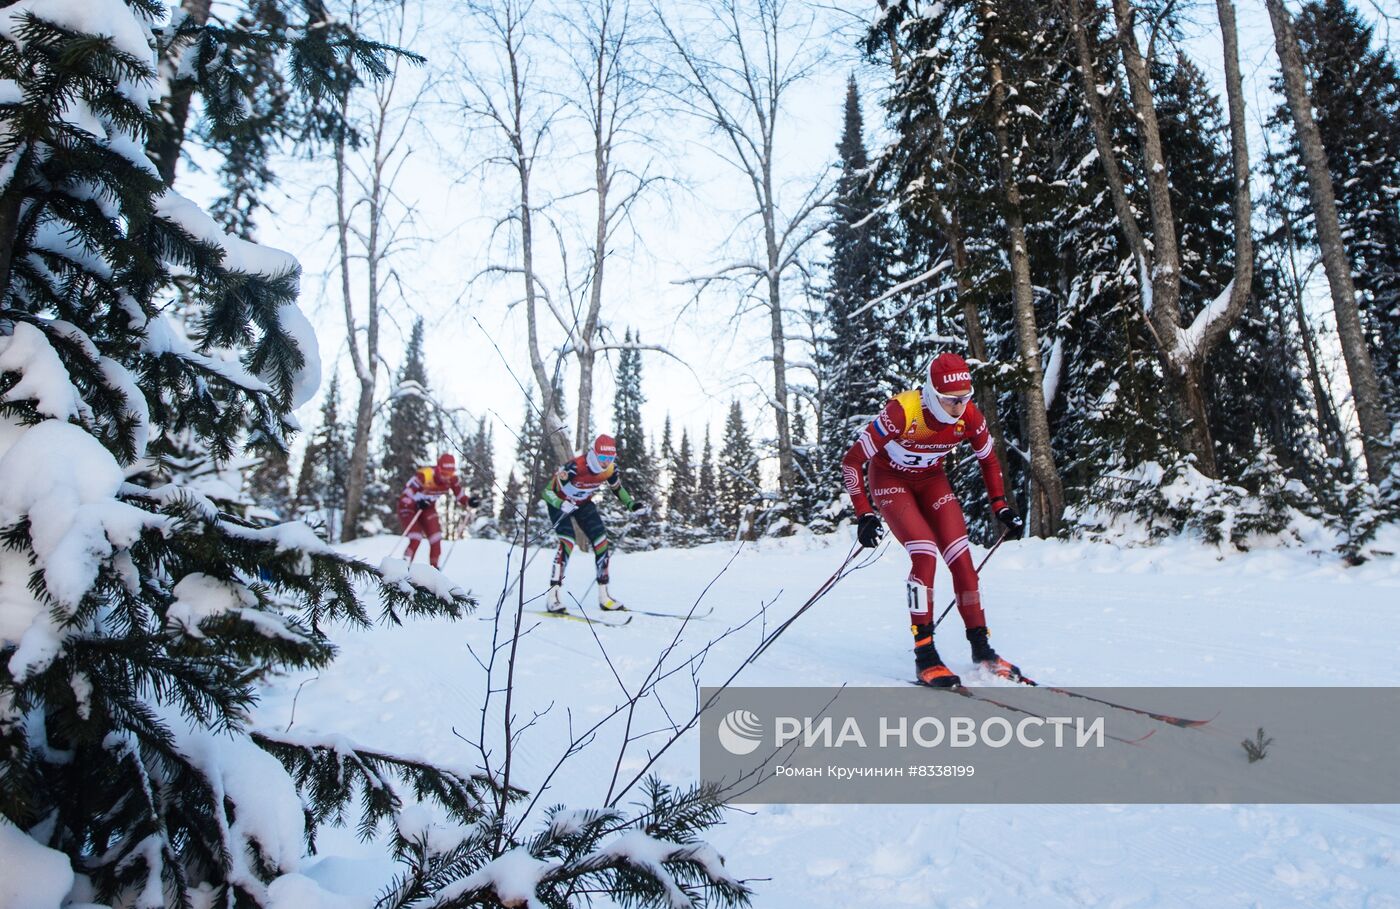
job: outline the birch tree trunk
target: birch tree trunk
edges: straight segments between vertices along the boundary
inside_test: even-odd
[[[1021,395],[1030,452],[1030,468],[1033,481],[1030,512],[1032,532],[1045,538],[1059,533],[1064,509],[1063,486],[1055,464],[1043,390],[1043,377],[1021,197],[1014,166],[1006,109],[1007,88],[1000,59],[1000,49],[996,34],[997,12],[984,2],[979,8],[983,33],[983,45],[990,71],[993,127],[997,143],[1003,215],[1008,231],[1016,331],[1021,364],[1029,380]]]
[[[716,279],[751,281],[747,288],[762,299],[768,315],[773,377],[771,402],[775,423],[780,486],[785,495],[793,491],[795,479],[789,414],[783,276],[798,265],[804,249],[822,231],[815,219],[831,190],[824,180],[813,180],[811,190],[794,206],[782,202],[775,180],[778,126],[788,94],[811,74],[817,61],[810,43],[811,29],[791,28],[787,11],[795,6],[785,0],[774,0],[752,5],[733,0],[722,0],[705,8],[721,35],[708,56],[685,38],[661,15],[660,25],[679,62],[675,73],[685,88],[677,93],[692,114],[706,122],[725,141],[724,158],[739,170],[752,193],[747,214],[762,225],[762,249],[741,261],[725,266],[717,275],[691,281],[702,286]]]
[[[520,276],[526,321],[528,357],[532,376],[542,398],[538,415],[544,436],[543,457],[559,464],[572,456],[571,439],[556,389],[558,384],[541,353],[539,310],[543,296],[536,267],[535,229],[532,184],[536,155],[549,133],[557,108],[542,113],[536,102],[546,94],[528,76],[529,59],[525,51],[526,20],[532,5],[514,0],[479,2],[472,0],[464,5],[488,36],[498,56],[499,73],[488,75],[489,68],[477,60],[457,56],[468,92],[464,97],[463,110],[495,131],[502,147],[488,162],[509,169],[515,181],[515,197],[510,214],[499,223],[515,222],[520,232],[519,266],[492,265],[486,271]],[[565,323],[562,312],[553,309],[556,320]]]
[[[640,133],[633,123],[646,112],[651,88],[636,72],[638,45],[628,0],[579,0],[568,24],[581,38],[571,54],[583,100],[570,102],[587,122],[592,141],[592,182],[595,199],[593,233],[589,240],[587,297],[582,319],[561,326],[571,338],[579,370],[575,446],[581,449],[590,444],[595,432],[592,410],[595,366],[599,352],[609,346],[603,344],[601,334],[607,260],[612,254],[613,234],[628,215],[632,206],[655,180],[644,173],[631,172],[619,158],[618,142],[625,133]]]
[[[343,541],[353,539],[358,532],[369,475],[369,454],[380,365],[380,327],[394,273],[392,257],[410,241],[401,234],[413,219],[413,208],[398,201],[395,185],[411,152],[410,133],[417,125],[422,101],[431,85],[424,79],[409,98],[403,97],[400,63],[396,61],[387,77],[376,84],[359,115],[352,111],[350,91],[341,99],[342,124],[335,141],[337,244],[347,344],[358,387],[344,500]],[[404,5],[386,7],[384,23],[398,46],[411,38]],[[348,148],[347,131],[350,118],[359,117],[368,140],[362,153]],[[357,263],[363,263],[364,329],[358,324],[353,286]]]
[[[1279,0],[1266,0],[1282,72],[1287,104],[1293,120],[1313,206],[1316,229],[1338,329],[1338,337],[1346,365],[1362,437],[1362,449],[1370,482],[1379,484],[1389,471],[1391,422],[1381,400],[1379,384],[1362,329],[1348,254],[1343,240],[1326,153],[1312,111],[1312,105],[1300,49],[1290,15]]]
[[[1218,473],[1201,380],[1205,359],[1239,318],[1248,302],[1253,273],[1253,248],[1247,138],[1234,10],[1231,0],[1217,0],[1216,7],[1223,40],[1234,191],[1233,212],[1235,255],[1232,279],[1216,301],[1206,301],[1192,325],[1184,330],[1181,324],[1181,266],[1166,161],[1162,146],[1150,77],[1150,61],[1139,48],[1135,30],[1135,11],[1128,0],[1111,0],[1119,45],[1143,156],[1151,229],[1150,245],[1128,198],[1126,182],[1118,157],[1096,75],[1097,59],[1085,12],[1098,10],[1097,0],[1068,0],[1068,11],[1083,92],[1096,147],[1118,222],[1134,256],[1148,328],[1162,365],[1187,451],[1195,456],[1197,469],[1213,479]]]

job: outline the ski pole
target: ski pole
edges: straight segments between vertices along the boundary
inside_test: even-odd
[[[388,557],[392,557],[399,547],[399,546],[413,529],[424,510],[418,509],[413,518],[401,533],[395,542]]]
[[[455,544],[469,529],[467,519],[469,515],[474,515],[475,510],[468,506],[462,506],[454,504],[452,510],[453,518],[449,525],[453,531],[453,536],[448,541],[441,562],[444,568],[449,564],[450,558],[455,548]]]
[[[812,596],[791,616],[780,625],[762,642],[758,648],[746,662],[753,662],[794,622],[835,586],[841,578],[846,568],[863,548],[857,543],[832,575],[828,577]]]
[[[986,563],[999,547],[1006,537],[1007,532],[1004,528],[996,541],[976,567],[976,572],[979,574]],[[933,625],[934,631],[944,618],[957,602],[957,594],[943,611]]]

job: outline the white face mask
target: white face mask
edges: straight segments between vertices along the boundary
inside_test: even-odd
[[[931,377],[925,381],[922,393],[923,406],[938,420],[942,423],[951,425],[957,422],[962,417],[955,417],[951,415],[944,409],[934,388]]]

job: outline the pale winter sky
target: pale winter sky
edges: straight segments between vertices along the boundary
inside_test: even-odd
[[[603,320],[620,337],[625,328],[639,329],[645,342],[663,345],[684,363],[658,353],[644,353],[645,424],[658,438],[665,416],[692,432],[697,452],[706,425],[718,440],[731,398],[739,398],[751,419],[765,413],[756,435],[772,436],[764,407],[772,379],[766,314],[755,309],[735,321],[738,294],[715,285],[696,303],[690,289],[674,283],[742,256],[753,226],[734,227],[750,196],[742,176],[715,157],[720,141],[687,116],[658,111],[637,126],[655,145],[630,149],[632,164],[675,179],[671,188],[652,193],[622,235],[606,272]],[[398,366],[414,313],[424,316],[428,330],[426,350],[431,385],[442,404],[495,420],[498,468],[505,479],[525,405],[517,382],[530,382],[520,292],[520,278],[472,280],[489,264],[514,264],[505,233],[491,227],[510,207],[516,187],[510,171],[475,165],[495,149],[489,137],[464,131],[464,116],[445,102],[425,108],[423,125],[406,143],[412,150],[395,191],[416,209],[416,244],[396,260],[404,292],[391,294],[381,345],[387,368],[381,382],[386,392]],[[258,240],[297,254],[304,269],[302,305],[318,330],[326,370],[338,364],[344,393],[352,393],[338,276],[333,262],[332,162],[327,154],[318,160],[280,162],[281,192],[272,197],[273,214],[261,220]],[[851,41],[852,15],[822,8],[811,40],[819,59],[811,78],[791,95],[778,135],[780,166],[790,202],[833,162],[846,78],[854,71],[862,84],[869,146],[880,143],[879,72],[862,66]],[[439,80],[439,99],[461,98],[461,52],[475,68],[491,65],[468,18],[456,4],[445,9],[427,0],[410,8],[439,27],[405,43],[430,57],[426,72]],[[1267,82],[1273,70],[1272,37],[1261,1],[1238,2],[1253,157],[1262,152],[1257,123],[1274,104]],[[535,200],[563,198],[591,179],[591,161],[578,160],[578,127],[564,116],[536,176]],[[1188,47],[1199,65],[1217,79],[1221,70],[1214,4],[1197,0],[1183,6],[1197,23]],[[559,202],[552,208],[571,246],[571,266],[581,263],[589,199]],[[615,352],[597,367],[594,401],[595,425],[610,428]],[[560,24],[542,15],[530,53],[557,61]],[[557,240],[539,223],[547,271],[557,292]],[[537,63],[550,91],[563,91],[566,74],[555,62]],[[210,182],[201,175],[182,173],[181,188],[199,198]],[[317,424],[320,396],[297,413],[307,430]],[[565,382],[569,416],[574,415],[576,379],[571,373]],[[788,358],[806,361],[805,348],[791,343]],[[1384,10],[1400,16],[1400,0],[1385,0]],[[544,327],[546,346],[563,335]],[[790,372],[789,382],[806,382],[806,374]],[[541,90],[540,103],[555,104]]]

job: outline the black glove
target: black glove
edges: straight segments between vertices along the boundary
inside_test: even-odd
[[[872,512],[858,517],[857,537],[861,546],[867,548],[873,548],[878,545],[883,532],[883,528],[880,518]]]
[[[641,500],[633,498],[628,511],[635,512],[641,511],[647,507]]]
[[[416,503],[416,507],[420,510],[425,510],[433,507],[434,503],[429,500],[418,500]]]
[[[466,496],[465,502],[467,507],[474,509],[478,507],[481,503],[481,498],[473,494]]]
[[[994,514],[1005,530],[1005,535],[1012,539],[1020,539],[1024,536],[1025,526],[1023,518],[1002,498],[997,498],[993,503]]]

